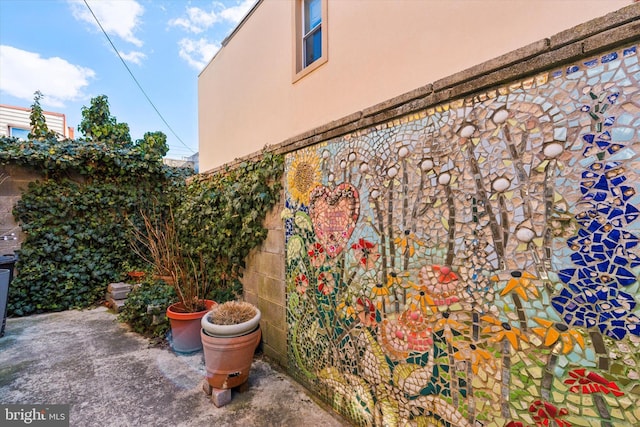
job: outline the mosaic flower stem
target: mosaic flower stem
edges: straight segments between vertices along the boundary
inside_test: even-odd
[[[416,221],[418,210],[422,200],[425,173],[420,173],[420,180],[419,184],[417,188],[418,190],[415,198],[413,207],[411,213],[410,220],[412,233],[416,233]],[[405,251],[404,262],[403,268],[406,272],[409,268],[409,262],[410,256],[409,251]]]
[[[390,267],[393,271],[395,268],[395,249],[393,227],[392,228],[393,220],[393,203],[394,189],[393,180],[389,180],[388,197],[388,213],[387,211],[388,225],[389,225],[387,229],[388,234],[388,238],[390,259]],[[386,278],[386,275],[382,276]]]
[[[525,146],[526,148],[526,142],[528,138],[528,133],[524,132],[521,142],[517,147],[514,142],[508,126],[503,127],[503,133],[508,144],[507,143],[508,150],[514,163],[513,164],[516,171],[516,175],[520,183],[527,183],[527,174],[522,163],[522,153]],[[531,213],[531,209],[528,205],[527,190],[522,192],[523,200],[523,207],[525,210],[525,216],[530,219]]]
[[[409,199],[408,176],[407,163],[405,159],[402,159],[402,204],[402,228],[403,230],[407,229],[408,222],[406,221],[408,220],[407,216]]]
[[[307,369],[304,362],[301,357],[299,352],[298,333],[298,329],[301,324],[300,320],[295,326],[292,331],[292,343],[291,347],[298,367],[301,371],[308,379],[313,380],[317,377],[315,374]]]
[[[467,419],[470,425],[475,425],[475,401],[473,393],[473,385],[472,387],[473,379],[473,370],[471,361],[466,361],[466,388],[467,410],[468,414]]]
[[[552,348],[547,361],[541,382],[541,397],[545,400],[550,402],[550,391],[554,376],[554,371],[557,364],[558,358],[558,353],[562,344],[559,340],[553,348]]]
[[[383,213],[380,207],[379,201],[376,199],[374,199],[374,207],[378,221],[379,225],[380,239],[381,257],[382,263],[382,277],[387,277],[387,250],[385,229]]]
[[[512,292],[511,297],[516,308],[516,312],[519,320],[520,328],[523,331],[527,331],[527,323],[526,314],[522,302],[520,298],[516,293]]]
[[[345,278],[346,270],[346,254],[344,251],[339,255],[339,259],[337,263],[338,268],[339,278],[342,283],[346,282]]]
[[[455,408],[459,407],[458,384],[458,376],[455,363],[454,356],[454,348],[451,343],[451,339],[447,339],[447,350],[449,363],[450,381],[450,388],[452,399],[452,403]]]
[[[555,191],[552,185],[556,170],[557,164],[557,160],[551,160],[547,166],[545,173],[544,187],[545,207],[545,216],[547,219],[551,218],[554,204],[554,197]],[[546,270],[547,266],[550,267],[550,250],[553,237],[551,229],[547,224],[544,233],[544,239],[542,247],[545,248],[543,262],[537,264],[540,279],[545,279],[545,283],[548,283],[548,275]]]
[[[589,331],[589,332],[595,352],[598,358],[598,362],[597,365],[599,369],[604,370],[609,370],[609,359],[603,337],[599,331],[593,329]]]
[[[602,419],[601,422],[601,427],[611,427],[613,426],[610,420],[611,418],[610,414],[608,410],[607,405],[604,399],[600,393],[594,393],[592,396],[594,402],[599,415]]]
[[[510,417],[509,399],[510,387],[510,378],[511,362],[510,353],[511,347],[509,341],[505,339],[502,342],[502,359],[501,392],[501,416],[506,419]]]
[[[501,215],[501,224],[500,224],[503,228],[503,234],[502,238],[503,244],[506,248],[510,236],[509,229],[509,220],[508,209],[506,205],[504,195],[499,193],[498,198],[498,202],[499,208]]]
[[[466,392],[468,416],[469,423],[475,426],[475,404],[473,384],[473,366],[470,360],[466,360]],[[472,305],[471,345],[476,347],[478,342],[480,333],[480,314],[476,311],[475,302]]]
[[[393,226],[393,209],[394,187],[394,181],[392,178],[389,182],[388,195],[388,223],[389,225],[387,229],[388,235],[389,252],[390,262],[390,267],[392,271],[395,270],[395,263],[396,259],[395,254],[395,248]],[[395,312],[398,313],[400,312],[400,299],[397,294],[395,289],[393,289],[393,293],[395,298],[394,304]],[[383,275],[383,279],[387,277],[385,273],[385,275]]]
[[[449,184],[444,186],[445,191],[445,195],[447,200],[448,212],[449,210],[448,219],[448,230],[447,253],[445,261],[445,266],[452,266],[455,254],[455,240],[456,224],[455,217],[456,213],[453,194]]]
[[[325,314],[330,317],[321,323],[322,324],[328,337],[333,337],[338,328],[342,329],[344,332],[342,337],[336,340],[329,339],[329,345],[333,347],[336,354],[338,354],[340,350],[337,344],[341,342],[346,335],[350,335],[351,328],[340,320],[340,317],[336,315],[337,311],[337,307],[333,298],[329,298],[330,311]],[[319,309],[320,303],[319,299],[322,296],[316,292],[314,300],[316,313],[325,313],[326,310]],[[333,316],[329,315],[333,312]]]
[[[346,288],[349,288],[351,285],[357,273],[356,269],[355,271],[354,269],[346,282]]]
[[[468,153],[467,160],[475,180],[476,190],[476,194],[479,200],[477,204],[478,207],[482,207],[487,215],[495,249],[498,257],[499,268],[504,269],[504,257],[505,253],[504,245],[500,228],[495,219],[492,207],[487,197],[487,193],[482,182],[482,175],[473,149],[474,145],[468,137],[466,144],[466,150],[463,150]]]
[[[480,315],[477,311],[473,310],[475,311],[472,314],[472,339],[475,344],[479,339],[480,329]]]

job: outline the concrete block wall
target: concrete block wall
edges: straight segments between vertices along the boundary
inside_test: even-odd
[[[284,259],[285,252],[283,223],[280,217],[282,206],[278,203],[265,218],[264,225],[268,230],[267,238],[260,247],[253,250],[246,259],[246,268],[243,275],[244,299],[258,307],[261,311],[262,343],[264,354],[284,367],[287,367],[287,350],[286,307]]]

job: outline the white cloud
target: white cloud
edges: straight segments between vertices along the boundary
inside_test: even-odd
[[[186,9],[186,17],[175,18],[175,19],[169,21],[169,25],[180,27],[185,30],[192,33],[197,34],[202,32],[220,20],[220,19],[215,11],[207,12],[197,7],[191,7]]]
[[[179,52],[179,56],[185,60],[186,60],[189,65],[198,70],[203,69],[219,49],[220,45],[211,42],[203,38],[196,40],[184,38],[179,41],[178,44],[180,48]]]
[[[135,30],[140,24],[140,19],[145,10],[136,0],[101,0],[88,2],[89,5],[107,34],[114,35],[127,42],[139,47],[144,43],[134,35]],[[82,0],[68,0],[71,7],[73,16],[78,20],[86,22],[100,30],[99,26],[91,13]]]
[[[63,107],[65,102],[84,98],[83,89],[89,85],[89,79],[95,78],[95,72],[91,69],[72,64],[60,57],[43,58],[37,53],[26,51],[5,45],[0,45],[0,88],[10,95],[28,101],[32,101],[34,92],[39,89],[45,96],[42,101],[43,105],[49,105],[55,107]]]
[[[128,53],[122,52],[120,52],[121,57],[126,61],[127,61],[140,65],[142,61],[147,56],[142,52],[136,51],[132,51]]]
[[[224,19],[233,23],[238,24],[255,4],[255,0],[245,0],[236,6],[227,8],[223,10],[220,14]]]
[[[239,23],[255,3],[255,0],[245,0],[241,3],[230,7],[225,7],[222,3],[214,2],[212,7],[209,11],[196,7],[188,7],[186,10],[186,15],[169,21],[169,25],[179,27],[191,33],[198,34],[208,29],[215,24],[219,22],[223,22],[230,23],[234,25]]]
[[[173,19],[169,21],[169,26],[178,27],[188,32],[195,34],[199,34],[209,29],[218,23],[222,24],[235,26],[243,19],[256,2],[256,0],[244,0],[235,6],[227,7],[219,2],[214,2],[209,10],[207,10],[197,7],[187,7],[183,16]],[[196,39],[184,38],[178,42],[179,48],[179,56],[186,61],[191,67],[201,70],[206,65],[220,48],[220,44],[205,38]]]

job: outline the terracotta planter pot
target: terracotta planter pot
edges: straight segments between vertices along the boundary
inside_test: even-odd
[[[220,389],[225,389],[237,387],[247,381],[253,359],[254,352],[260,342],[261,336],[261,329],[258,327],[255,331],[239,337],[213,337],[208,335],[201,331],[201,338],[203,345],[207,381],[212,387]]]
[[[141,271],[131,271],[127,273],[128,277],[136,283],[140,283],[143,278],[144,278],[145,274],[145,272]]]
[[[205,300],[206,309],[198,312],[185,312],[183,303],[177,303],[173,304],[167,308],[167,316],[170,321],[172,339],[170,341],[171,346],[174,351],[182,353],[189,353],[199,351],[202,347],[202,343],[200,337],[200,326],[202,317],[217,303],[210,300]]]

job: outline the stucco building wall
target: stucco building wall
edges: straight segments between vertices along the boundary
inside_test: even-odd
[[[329,1],[326,20],[328,61],[310,74],[294,82],[292,67],[294,60],[294,10],[292,1],[261,1],[201,73],[198,80],[199,140],[201,171],[209,170],[234,159],[336,120],[476,65],[628,5],[630,0],[584,0],[532,1],[528,0],[450,1]]]

